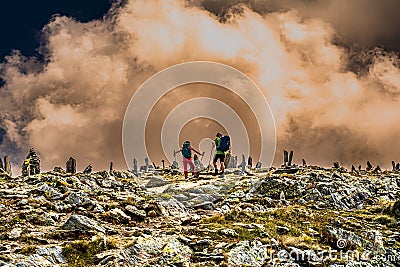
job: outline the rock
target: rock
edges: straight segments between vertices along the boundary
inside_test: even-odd
[[[335,169],[339,169],[340,167],[340,166],[339,162],[335,161],[333,164],[333,166]]]
[[[92,202],[87,193],[83,192],[72,192],[66,197],[64,201],[69,204],[73,204],[83,206],[87,205],[92,203]]]
[[[146,216],[146,212],[144,210],[140,210],[134,206],[130,205],[127,205],[125,208],[126,212],[135,220],[142,221],[144,220]]]
[[[211,246],[212,242],[211,240],[207,239],[202,239],[195,242],[193,242],[189,244],[190,248],[194,250],[195,251],[203,251],[207,248]]]
[[[395,217],[399,219],[400,217],[400,200],[397,200],[392,206],[390,210],[390,214]]]
[[[50,266],[54,266],[54,263],[53,263],[44,257],[38,254],[34,254],[29,256],[26,262],[18,263],[17,266],[30,266],[41,267]]]
[[[100,253],[96,255],[95,256],[97,264],[96,266],[105,266],[109,267],[118,266],[132,266],[129,261],[129,257],[124,251],[116,250],[109,250]]]
[[[109,212],[112,217],[117,220],[117,221],[126,223],[130,221],[132,219],[129,216],[124,213],[121,209],[117,208],[110,210]]]
[[[170,182],[166,180],[156,177],[151,177],[149,181],[146,185],[145,187],[148,188],[160,187],[165,185],[170,184]]]
[[[171,199],[167,201],[161,201],[158,203],[161,210],[162,215],[166,216],[170,216],[182,219],[186,218],[190,215],[189,214],[183,204],[174,199]]]
[[[76,172],[76,160],[74,158],[70,157],[66,163],[66,172],[68,173],[75,174]]]
[[[216,209],[215,208],[215,205],[211,202],[207,201],[208,202],[204,202],[193,206],[191,206],[195,209],[212,210]]]
[[[237,237],[239,235],[235,230],[227,228],[228,229],[224,229],[220,230],[220,233],[228,237]]]
[[[85,216],[81,215],[74,214],[69,217],[62,227],[62,229],[67,230],[73,230],[92,231],[96,231],[104,233],[106,232],[105,228],[101,226],[95,221]]]
[[[16,239],[20,237],[22,233],[23,232],[21,228],[16,228],[12,229],[8,235],[8,238],[11,239]]]
[[[328,228],[327,226],[328,233],[332,235],[334,240],[335,240],[336,244],[339,249],[348,249],[351,244],[355,244],[356,246],[361,247],[365,244],[369,243],[364,240],[358,235],[353,232],[339,228],[335,228],[330,226]]]
[[[369,161],[367,161],[367,165],[366,170],[368,171],[372,170],[373,166],[372,165]]]
[[[250,189],[248,193],[261,195],[265,197],[270,197],[270,198],[279,200],[281,195],[282,191],[286,192],[285,197],[286,199],[290,199],[301,196],[300,184],[295,181],[276,179],[266,179],[254,184]]]
[[[225,258],[226,257],[222,254],[213,254],[201,252],[195,252],[193,258],[196,262],[214,262],[218,263],[222,262]]]
[[[157,216],[157,212],[155,210],[151,210],[148,212],[148,216],[151,217],[156,217]]]
[[[288,160],[288,151],[284,150],[284,161],[283,166],[287,166]]]
[[[9,175],[11,178],[12,174],[12,170],[11,163],[9,156],[5,156],[4,159],[4,169],[5,173]]]
[[[61,167],[59,166],[57,166],[53,168],[53,172],[60,173],[61,174],[65,174],[65,170]]]
[[[160,263],[164,263],[165,265],[163,266],[190,266],[190,259],[192,255],[192,251],[188,246],[184,245],[177,240],[178,239],[173,238],[165,245],[162,251],[164,255],[168,255],[162,259],[161,259]]]
[[[293,155],[293,151],[290,151],[288,159],[288,166],[290,167],[292,165]]]
[[[45,212],[41,213],[35,213],[34,211],[34,213],[27,215],[26,216],[26,220],[33,224],[37,225],[50,226],[55,225],[55,222],[51,216],[51,215]]]
[[[154,237],[149,237],[140,237],[136,240],[135,244],[129,247],[125,251],[126,255],[129,255],[131,264],[134,266],[140,266],[140,262],[145,262],[151,266],[179,266],[190,267],[190,259],[193,253],[191,249],[187,246],[183,244],[176,238],[168,236]]]
[[[246,240],[238,243],[236,247],[229,251],[228,256],[228,266],[233,266],[237,267],[242,266],[248,266],[261,267],[269,259],[268,250],[267,246],[263,245],[259,240],[250,241]]]
[[[92,170],[92,168],[93,168],[91,164],[90,164],[84,169],[83,173],[86,174],[91,174]]]
[[[28,176],[32,175],[39,174],[41,169],[40,164],[40,159],[35,150],[33,149],[35,148],[31,148],[23,164],[22,165],[22,175],[24,176]]]
[[[290,229],[286,227],[278,226],[276,226],[276,229],[278,233],[284,235],[284,234],[288,234],[290,231]]]
[[[58,246],[53,246],[51,247],[39,247],[37,250],[37,254],[43,257],[47,260],[53,264],[61,264],[66,263],[66,261],[62,253],[62,248]]]

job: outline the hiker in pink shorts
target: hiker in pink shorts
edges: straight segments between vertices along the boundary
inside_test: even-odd
[[[193,178],[194,177],[198,177],[198,173],[196,171],[195,166],[192,160],[192,151],[200,155],[201,153],[196,150],[190,146],[190,142],[189,141],[185,141],[183,144],[182,149],[176,152],[182,152],[182,160],[183,162],[185,179],[189,178],[188,177],[188,173],[187,166],[189,164],[192,171]]]

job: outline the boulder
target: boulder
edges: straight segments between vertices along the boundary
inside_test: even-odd
[[[67,230],[73,230],[92,231],[96,231],[104,233],[106,232],[105,228],[101,226],[95,221],[85,216],[81,215],[74,214],[69,217],[62,227],[62,229]]]

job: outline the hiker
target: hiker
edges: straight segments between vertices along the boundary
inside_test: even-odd
[[[229,136],[225,136],[223,137],[221,133],[217,133],[214,141],[216,148],[216,153],[213,161],[214,169],[214,175],[218,174],[217,162],[219,158],[221,169],[221,177],[225,176],[224,175],[225,169],[224,161],[225,161],[226,152],[229,150],[230,146],[230,140]]]
[[[185,179],[188,179],[188,174],[187,165],[189,164],[192,171],[192,173],[193,177],[197,177],[199,176],[194,164],[192,160],[192,152],[190,151],[193,151],[198,154],[200,155],[202,154],[190,146],[190,142],[189,141],[185,141],[182,146],[182,147],[183,148],[176,152],[182,152],[182,163],[183,161]]]

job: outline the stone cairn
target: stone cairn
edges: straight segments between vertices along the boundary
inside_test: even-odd
[[[288,151],[284,150],[284,162],[282,167],[286,168],[287,167],[291,167],[292,165],[293,155],[293,151],[289,151],[291,152],[289,154]]]
[[[66,163],[66,172],[68,173],[75,174],[76,172],[76,160],[74,158],[70,157]]]
[[[33,148],[31,148],[26,158],[26,159],[22,165],[22,175],[25,176],[33,175],[41,173],[40,172],[40,159],[39,157]]]
[[[93,168],[91,164],[90,164],[84,169],[83,173],[86,174],[91,174],[92,172],[92,168]]]
[[[4,163],[0,157],[0,173],[5,173],[9,175],[10,176],[12,176],[12,171],[11,164],[9,156],[5,156],[4,159]]]

